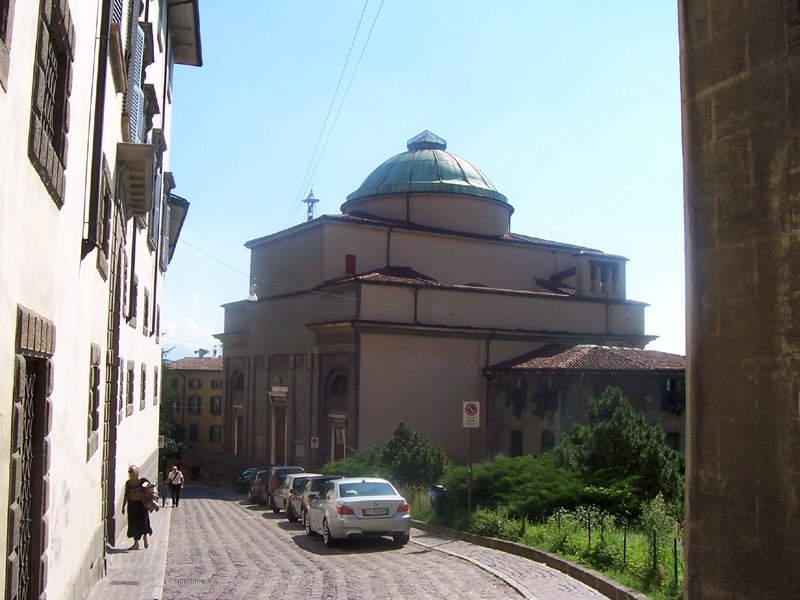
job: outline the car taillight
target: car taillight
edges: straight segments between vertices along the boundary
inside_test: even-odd
[[[412,509],[411,508],[410,504],[406,503],[402,504],[398,507],[397,512],[408,512]]]
[[[336,505],[336,510],[339,515],[355,515],[354,510],[348,505],[344,504]]]

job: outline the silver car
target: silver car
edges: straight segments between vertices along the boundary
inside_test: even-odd
[[[322,476],[318,473],[292,473],[284,476],[278,485],[277,489],[272,493],[273,502],[273,506],[279,510],[287,510],[290,496],[295,487],[295,481],[300,478],[305,478],[317,476]]]
[[[321,534],[325,545],[329,547],[335,546],[338,542],[362,536],[391,536],[396,544],[403,545],[408,543],[411,523],[410,506],[391,484],[383,478],[344,478],[328,482],[319,495],[313,498],[308,508],[306,518],[306,534],[310,536]]]

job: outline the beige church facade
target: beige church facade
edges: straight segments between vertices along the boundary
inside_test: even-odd
[[[225,331],[217,336],[224,344],[224,375],[226,388],[225,451],[252,462],[297,464],[313,467],[386,440],[400,420],[420,431],[456,460],[466,460],[468,432],[462,426],[463,401],[480,401],[482,425],[489,422],[487,368],[549,344],[592,344],[643,348],[653,338],[644,332],[645,304],[625,297],[625,258],[594,249],[516,234],[509,229],[513,206],[472,163],[446,150],[446,141],[427,131],[409,140],[406,150],[378,166],[342,206],[342,214],[322,217],[246,243],[251,252],[251,298],[225,305]],[[487,457],[494,448],[482,426],[473,435],[474,456]]]

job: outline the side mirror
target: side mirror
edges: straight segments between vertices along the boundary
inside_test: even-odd
[[[318,495],[316,492],[310,492],[308,496],[309,501],[313,501],[313,500],[317,499]]]

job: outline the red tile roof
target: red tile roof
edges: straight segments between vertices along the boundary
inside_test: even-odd
[[[685,356],[656,351],[633,348],[625,348],[591,345],[573,345],[549,344],[537,350],[497,364],[487,369],[489,371],[685,371]]]
[[[387,266],[371,271],[359,274],[349,275],[324,282],[320,287],[332,284],[354,281],[362,281],[382,283],[392,283],[408,285],[443,285],[436,280],[428,276],[418,272],[409,267],[405,267]]]
[[[222,361],[222,357],[186,357],[168,363],[166,367],[170,370],[184,370],[207,371],[222,371],[223,367]]]

